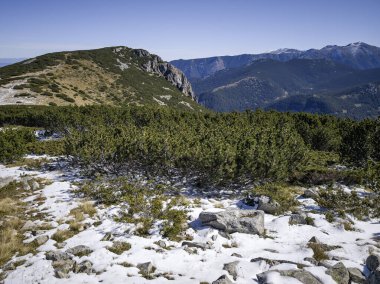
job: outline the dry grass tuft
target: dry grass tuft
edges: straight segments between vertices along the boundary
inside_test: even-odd
[[[52,235],[51,239],[52,239],[59,243],[63,242],[68,239],[74,236],[75,234],[76,233],[70,230],[57,230],[57,232],[56,233]]]

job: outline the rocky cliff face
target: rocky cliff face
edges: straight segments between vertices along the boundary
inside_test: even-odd
[[[142,68],[146,71],[152,73],[162,76],[173,85],[179,89],[185,95],[190,97],[195,101],[195,95],[193,91],[190,83],[182,71],[177,68],[171,64],[163,61],[159,56],[151,54],[147,51],[142,49],[138,49],[134,50],[136,56],[150,59],[142,64]]]

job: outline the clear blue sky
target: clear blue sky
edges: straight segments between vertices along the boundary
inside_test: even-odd
[[[329,44],[345,45],[352,42],[361,41],[380,46],[380,0],[221,0],[102,0],[0,0],[0,57],[30,57],[52,51],[98,48],[106,46],[125,45],[135,48],[143,48],[159,55],[166,60],[203,57],[218,55],[232,55],[244,53],[258,53],[287,47],[300,49],[319,48]]]

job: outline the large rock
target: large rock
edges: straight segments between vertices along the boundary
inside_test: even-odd
[[[380,282],[380,270],[378,269],[376,270],[371,272],[371,273],[368,278],[367,283],[370,284],[379,284]]]
[[[229,279],[227,275],[223,275],[221,276],[216,280],[211,283],[213,284],[233,284],[233,282]]]
[[[338,284],[348,284],[350,280],[350,276],[348,271],[347,269],[342,262],[339,262],[333,266],[326,271],[326,273],[330,275],[336,282]]]
[[[307,198],[311,198],[316,200],[319,196],[319,194],[317,190],[313,188],[308,188],[310,189],[306,189],[303,194],[303,197]]]
[[[258,284],[269,284],[268,281],[268,277],[270,273],[274,271],[279,273],[281,276],[290,277],[297,279],[299,281],[304,284],[322,284],[322,282],[309,272],[304,270],[270,270],[272,271],[267,271],[256,275],[258,280]]]
[[[257,206],[257,210],[261,210],[269,214],[274,214],[278,213],[280,206],[280,204],[271,198],[267,196],[263,195],[255,195],[251,197],[247,197],[244,201],[244,203],[250,206]]]
[[[145,71],[156,74],[163,77],[173,85],[178,88],[181,92],[187,96],[190,96],[194,101],[196,98],[190,83],[182,71],[177,68],[171,64],[163,61],[159,56],[152,54],[145,50],[141,49],[135,49],[134,52],[136,56],[150,58],[141,66]]]
[[[237,232],[242,233],[264,235],[264,212],[257,210],[249,210],[229,209],[224,211],[218,212],[203,212],[198,216],[203,225],[207,225],[219,230],[224,231],[228,233],[233,233]]]
[[[349,275],[350,277],[350,281],[359,284],[364,284],[366,280],[365,277],[361,271],[357,268],[348,268]]]
[[[79,257],[88,255],[94,251],[87,246],[83,245],[79,245],[77,246],[76,246],[65,251],[68,253]]]
[[[69,254],[65,252],[57,251],[49,251],[45,253],[47,261],[48,260],[56,261],[72,259],[72,256]]]
[[[90,274],[94,272],[93,268],[93,265],[90,261],[86,260],[80,263],[75,265],[74,269],[74,273],[83,273]]]
[[[239,263],[239,261],[236,261],[232,262],[224,264],[223,269],[224,270],[225,270],[232,276],[234,280],[236,280],[238,275],[237,270],[237,266]]]
[[[292,214],[289,219],[289,224],[292,225],[305,225],[307,224],[306,217],[304,214]]]
[[[137,267],[140,271],[141,274],[146,275],[153,273],[156,269],[156,267],[151,263],[153,262],[148,262],[144,263],[141,263],[137,265]]]
[[[37,237],[34,239],[35,244],[38,246],[42,245],[48,241],[49,239],[50,238],[46,235],[42,235]]]
[[[380,256],[378,255],[369,255],[366,260],[366,264],[367,268],[371,271],[375,271],[380,265]]]
[[[58,278],[69,278],[69,273],[73,271],[75,267],[76,263],[76,262],[71,259],[67,259],[63,260],[53,261],[52,265],[54,269],[55,273],[55,276]]]

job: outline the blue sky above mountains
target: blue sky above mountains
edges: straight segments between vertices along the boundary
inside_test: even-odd
[[[316,1],[294,0],[268,0],[264,1],[248,0],[194,0],[190,1],[170,0],[146,0],[132,1],[68,0],[62,1],[40,0],[5,0],[0,2],[0,57],[30,57],[48,52],[65,50],[88,49],[107,46],[126,45],[135,48],[143,48],[161,56],[166,60],[203,57],[218,55],[232,55],[244,53],[259,53],[286,47],[299,49],[318,48],[331,44],[344,45],[353,42],[361,41],[380,46],[380,18],[377,14],[380,10],[380,1],[376,0],[320,0]]]

